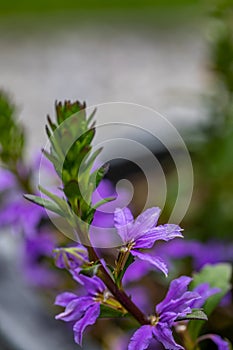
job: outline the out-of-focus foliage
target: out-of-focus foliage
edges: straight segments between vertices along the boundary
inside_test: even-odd
[[[201,127],[197,133],[198,138],[202,140],[189,145],[193,162],[195,177],[195,182],[193,206],[191,206],[190,214],[187,218],[186,227],[191,228],[193,235],[200,239],[204,240],[212,238],[228,238],[232,235],[233,221],[232,209],[233,207],[233,1],[221,1],[217,3],[212,2],[209,7],[211,16],[209,28],[210,50],[208,68],[212,76],[212,93],[207,99],[206,108],[208,115],[207,121]]]
[[[16,109],[14,105],[10,100],[8,96],[2,91],[0,91],[0,158],[2,162],[6,164],[10,167],[14,164],[19,160],[22,159],[23,154],[24,142],[24,133],[22,127],[16,124],[15,117],[15,111]]]
[[[197,1],[191,0],[156,0],[158,1],[150,0],[143,0],[145,1],[137,0],[110,0],[112,1],[104,0],[97,1],[95,0],[53,0],[45,1],[47,0],[36,1],[24,0],[20,1],[14,0],[10,2],[5,2],[3,0],[0,4],[0,14],[23,13],[41,13],[50,11],[71,10],[98,10],[107,10],[116,9],[131,10],[149,8],[153,8],[164,7],[169,9],[171,7],[173,8],[178,6],[195,5]]]
[[[230,265],[226,264],[219,264],[215,265],[207,265],[198,273],[194,274],[192,285],[192,289],[196,287],[202,283],[209,283],[210,286],[219,288],[219,292],[211,296],[207,301],[204,306],[204,310],[207,316],[209,317],[213,311],[227,292],[232,288],[229,282],[231,278],[232,272]],[[191,321],[189,324],[189,331],[192,338],[196,340],[196,339],[200,334],[201,329],[204,323],[201,322],[197,323]],[[221,276],[221,278],[218,277]]]

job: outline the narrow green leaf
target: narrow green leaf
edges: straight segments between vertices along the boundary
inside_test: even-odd
[[[59,163],[59,161],[53,154],[49,153],[44,149],[42,151],[45,156],[53,165],[59,177],[61,177],[61,173]]]
[[[95,188],[97,188],[101,181],[108,171],[109,167],[109,163],[104,164],[103,166],[91,173],[90,178],[90,182],[93,182],[95,186]]]
[[[87,276],[92,277],[97,274],[98,270],[100,266],[100,265],[101,264],[97,263],[91,266],[86,266],[81,269],[79,273]]]
[[[60,134],[60,133],[59,129],[56,129],[53,133],[49,138],[49,139],[51,146],[51,153],[53,153],[57,155],[58,159],[59,159],[63,162],[64,161],[65,153],[63,153],[62,146],[64,141]]]
[[[96,210],[98,208],[102,205],[115,200],[117,198],[115,197],[109,197],[105,198],[101,200],[94,205],[93,205],[92,209]]]
[[[105,305],[101,304],[100,308],[101,312],[100,310],[100,316],[98,317],[103,318],[115,318],[124,317],[128,314],[123,313],[122,311],[111,308]]]
[[[95,108],[88,118],[87,121],[87,125],[89,126],[93,119],[96,113],[97,109]]]
[[[66,217],[68,221],[71,219],[72,215],[72,211],[69,206],[65,199],[61,198],[57,196],[45,189],[41,186],[39,185],[38,187],[40,191],[55,202],[60,209],[62,213],[62,216]]]
[[[90,147],[91,144],[94,138],[95,134],[95,129],[93,128],[88,130],[83,134],[82,134],[80,138],[76,141],[78,142],[82,145],[80,145],[82,150],[85,147]]]
[[[47,115],[47,120],[50,127],[52,131],[55,131],[57,127],[52,121],[49,115]]]
[[[46,133],[48,137],[49,139],[51,136],[51,132],[48,126],[46,124],[45,127]]]
[[[82,169],[83,171],[85,170],[85,174],[87,173],[89,174],[91,170],[96,159],[101,152],[103,148],[102,147],[98,149],[92,154],[90,156],[85,163],[85,169]]]
[[[56,195],[47,190],[40,185],[38,185],[38,189],[44,194],[48,197],[52,199],[55,203],[57,203],[58,206],[62,206],[62,202],[64,202],[64,200]]]
[[[51,211],[62,216],[64,216],[63,212],[60,209],[55,203],[48,200],[44,198],[38,196],[27,194],[26,195],[25,193],[24,198],[34,203]]]
[[[182,317],[178,317],[175,321],[192,320],[203,320],[207,321],[208,319],[207,315],[206,315],[202,309],[194,309],[193,308],[192,313],[185,315],[187,316]]]

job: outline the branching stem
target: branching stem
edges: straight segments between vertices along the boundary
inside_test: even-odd
[[[99,259],[94,248],[90,245],[86,247],[88,251],[90,261],[96,262],[100,262],[100,266],[98,270],[98,276],[102,279],[106,286],[112,294],[131,315],[142,325],[148,324],[150,323],[146,316],[132,301],[130,297],[126,294],[124,290],[118,288],[118,287],[109,274]]]

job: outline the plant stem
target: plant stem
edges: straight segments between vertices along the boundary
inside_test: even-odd
[[[127,294],[121,289],[119,289],[105,268],[102,264],[97,255],[94,249],[91,245],[87,246],[86,247],[88,251],[90,261],[99,262],[100,266],[98,272],[98,276],[102,279],[106,286],[112,294],[131,315],[142,325],[149,324],[149,321],[142,311],[135,305]]]
[[[192,339],[189,333],[187,327],[187,325],[184,321],[183,325],[181,321],[176,327],[175,326],[176,331],[179,335],[182,340],[184,347],[187,350],[192,350],[196,349],[195,343]]]

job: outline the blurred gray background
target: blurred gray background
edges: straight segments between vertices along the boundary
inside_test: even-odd
[[[105,10],[94,11],[90,10],[73,12],[64,12],[36,14],[14,14],[2,16],[0,24],[0,87],[11,93],[20,110],[20,119],[24,122],[29,133],[30,149],[31,154],[46,142],[44,127],[47,112],[52,115],[55,100],[73,99],[86,100],[88,105],[92,105],[114,101],[122,101],[140,104],[153,108],[161,113],[177,127],[183,128],[202,118],[200,94],[204,91],[208,79],[204,63],[205,55],[205,38],[204,31],[205,25],[200,9],[194,6],[182,6],[184,7],[161,9],[138,9],[133,11],[117,10],[113,11]]]

